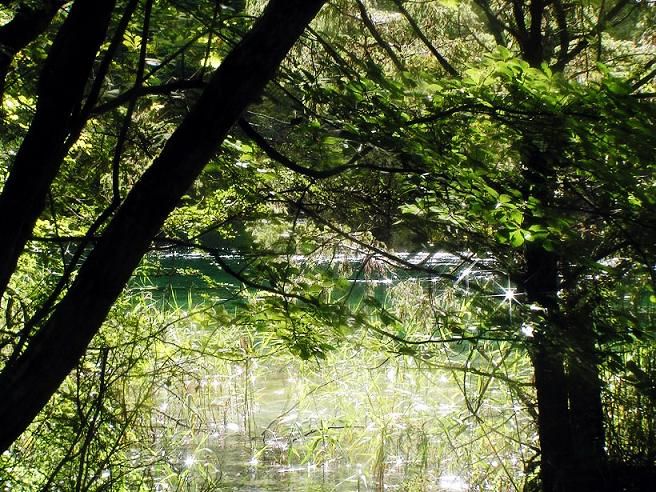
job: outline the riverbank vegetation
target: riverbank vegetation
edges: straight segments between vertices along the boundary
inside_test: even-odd
[[[0,482],[12,490],[277,490],[648,490],[656,474],[654,317],[656,305],[655,40],[656,6],[648,1],[505,1],[299,0],[188,2],[183,0],[19,1],[0,2],[0,66],[2,109],[0,222],[1,362]]]

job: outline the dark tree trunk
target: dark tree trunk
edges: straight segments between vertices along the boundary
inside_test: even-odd
[[[605,461],[602,404],[594,335],[588,324],[577,315],[577,308],[570,303],[560,304],[556,294],[563,286],[560,282],[557,253],[545,250],[540,244],[528,243],[525,252],[526,269],[523,279],[528,302],[543,307],[545,323],[536,335],[532,355],[539,412],[538,425],[541,453],[541,479],[544,492],[596,492],[604,490],[604,473]],[[539,150],[527,141],[524,159],[527,169],[524,173],[526,199],[530,195],[538,199],[546,210],[553,205],[553,185],[556,181],[549,155]],[[539,219],[530,218],[527,226]]]
[[[525,284],[527,301],[532,304],[537,304],[545,310],[545,323],[536,331],[531,356],[535,374],[535,383],[538,406],[538,429],[541,453],[541,469],[540,474],[543,490],[547,492],[563,491],[567,490],[568,470],[571,460],[571,431],[569,419],[567,382],[565,371],[562,338],[562,332],[557,321],[558,315],[558,306],[556,295],[558,281],[556,256],[542,249],[541,245],[531,244],[527,246]]]
[[[567,356],[569,401],[573,444],[573,469],[577,472],[571,477],[572,489],[583,492],[598,492],[606,490],[606,478],[607,456],[604,448],[605,438],[603,423],[603,408],[601,398],[601,385],[598,366],[598,354],[595,346],[593,330],[585,316],[569,317],[568,318],[568,327],[571,334],[568,338],[570,345]]]
[[[538,407],[538,428],[541,456],[540,478],[544,492],[566,491],[567,473],[571,456],[571,438],[567,400],[567,390],[563,356],[559,347],[554,347],[543,334],[536,334],[534,348],[531,355],[533,365]]]
[[[79,107],[85,86],[98,50],[104,39],[116,0],[77,0],[73,5],[67,18],[55,38],[41,73],[39,81],[36,113],[12,165],[9,176],[0,195],[0,219],[3,235],[0,245],[0,298],[4,292],[22,251],[43,208],[48,190],[60,167],[65,155],[64,144],[75,110]]]
[[[564,363],[563,333],[557,293],[559,288],[558,259],[555,253],[544,249],[542,244],[530,242],[525,247],[525,268],[523,279],[527,302],[540,306],[543,310],[543,324],[537,329],[531,355],[535,373],[535,382],[538,405],[538,429],[541,452],[541,466],[540,476],[544,492],[566,491],[572,452],[571,431],[569,417],[567,382]],[[537,198],[546,209],[552,204],[553,198],[550,186],[553,181],[553,172],[546,156],[526,137],[523,161],[526,167],[524,174],[524,197],[527,201],[529,196]],[[539,220],[529,217],[527,227]]]
[[[288,51],[326,0],[271,0],[261,17],[246,36],[230,53],[216,72],[195,106],[171,137],[158,157],[131,191],[80,270],[71,288],[16,362],[0,374],[0,423],[0,450],[6,449],[27,427],[79,360],[167,216],[214,154],[231,127],[250,102],[259,95]]]
[[[557,256],[534,243],[527,243],[525,251],[525,268],[521,276],[528,303],[540,305],[544,310],[544,321],[537,331],[531,352],[534,368],[539,413],[538,422],[541,457],[541,477],[543,491],[604,491],[604,473],[606,458],[604,447],[603,412],[594,333],[586,318],[582,322],[571,317],[572,306],[561,306],[556,294],[560,287]],[[565,12],[566,6],[544,0],[512,1],[511,23],[506,24],[506,15],[492,12],[489,1],[477,1],[485,14],[490,30],[499,44],[505,44],[505,32],[513,37],[520,49],[522,57],[532,67],[538,69],[549,60],[554,38],[543,26],[549,15],[546,9],[554,9],[559,29],[557,36],[560,51],[557,62],[552,66],[554,71],[561,71],[581,50],[569,48],[571,37]],[[536,134],[542,130],[536,127],[532,134],[524,129],[523,156],[524,200],[531,196],[537,198],[546,210],[554,204],[554,189],[559,186],[553,166],[559,153],[558,146],[559,134]],[[601,16],[597,29],[601,30],[622,12],[628,2],[621,0]],[[534,140],[540,140],[540,148],[546,146],[550,151],[539,151]],[[526,227],[539,222],[539,218],[529,218]],[[586,45],[578,42],[580,49]]]
[[[13,19],[0,28],[0,103],[3,98],[6,80],[14,56],[45,31],[59,8],[64,4],[67,0],[46,0],[37,5],[29,4],[21,5]]]

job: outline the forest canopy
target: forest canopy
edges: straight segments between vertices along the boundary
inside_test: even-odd
[[[549,0],[231,0],[1,0],[0,5],[0,228],[0,448],[0,484],[19,490],[159,490],[180,471],[152,472],[164,459],[135,463],[134,450],[158,436],[143,430],[168,418],[160,400],[162,391],[187,391],[205,368],[265,359],[306,361],[319,368],[334,354],[371,354],[372,367],[395,363],[452,371],[467,403],[459,424],[472,421],[492,450],[481,403],[499,383],[527,423],[516,443],[525,454],[513,473],[497,453],[499,476],[469,477],[470,490],[498,489],[559,491],[646,490],[656,475],[656,329],[656,4],[643,0],[585,1]],[[184,302],[157,283],[164,264],[179,256],[204,258],[203,267],[172,266],[191,286]],[[342,420],[304,431],[304,438],[322,432],[310,452],[337,445],[331,430],[348,428]],[[440,490],[455,481],[430,482],[426,463],[422,480],[401,486],[408,490]],[[371,473],[381,491],[387,464],[378,464]]]

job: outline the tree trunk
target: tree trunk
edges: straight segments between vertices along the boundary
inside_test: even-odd
[[[568,470],[571,459],[571,431],[569,417],[567,383],[564,364],[563,346],[561,342],[562,333],[558,323],[558,306],[556,294],[558,284],[557,263],[555,255],[542,249],[542,245],[530,243],[526,249],[526,270],[524,283],[528,303],[540,305],[545,311],[545,322],[536,332],[531,355],[535,373],[535,383],[538,406],[538,429],[541,453],[541,469],[540,474],[543,490],[547,492],[563,491],[567,490]]]
[[[21,5],[12,20],[0,27],[0,104],[3,98],[6,80],[14,56],[45,31],[58,10],[67,0],[47,0],[42,2],[37,6],[29,4]]]
[[[197,103],[166,144],[160,155],[133,188],[80,270],[71,288],[16,362],[0,374],[0,423],[0,450],[6,449],[27,427],[79,360],[167,216],[214,154],[231,127],[250,102],[259,95],[288,51],[326,0],[271,0],[260,18],[246,36],[229,54],[215,73]]]
[[[536,335],[532,355],[539,412],[538,425],[541,453],[541,479],[544,492],[596,492],[604,490],[604,470],[605,460],[601,392],[593,333],[576,315],[576,307],[568,302],[562,308],[556,294],[562,286],[559,277],[558,258],[555,252],[545,250],[541,244],[528,243],[525,250],[525,270],[524,283],[528,302],[543,307],[545,323]],[[524,160],[527,169],[524,173],[526,187],[525,198],[531,195],[539,200],[547,210],[553,203],[553,185],[555,178],[548,154],[539,150],[527,140]],[[528,226],[537,219],[529,218]]]
[[[543,334],[536,334],[535,345],[531,355],[533,365],[538,407],[538,428],[541,456],[541,463],[540,476],[543,492],[566,491],[567,473],[571,456],[571,438],[567,401],[567,391],[563,357],[560,349],[551,344]]]
[[[572,448],[568,402],[567,381],[565,371],[560,310],[557,295],[559,289],[558,260],[555,252],[545,250],[540,243],[528,242],[525,248],[525,268],[523,279],[527,303],[539,305],[543,310],[544,323],[537,329],[531,355],[535,373],[535,382],[538,405],[538,429],[541,453],[541,466],[540,476],[544,492],[566,491]],[[544,208],[548,208],[553,200],[552,193],[553,173],[547,157],[526,137],[524,143],[525,147],[523,160],[527,169],[523,172],[525,185],[524,196],[526,201],[530,196],[538,199]],[[526,227],[537,223],[538,219],[529,216]]]
[[[568,385],[573,446],[573,468],[576,472],[571,479],[573,490],[584,492],[597,492],[606,490],[606,467],[605,436],[603,424],[603,408],[601,398],[601,382],[599,377],[598,356],[595,345],[594,333],[585,316],[571,316],[568,320],[568,327],[571,334],[568,338],[570,345],[567,356],[568,374]]]
[[[603,490],[603,472],[605,461],[601,398],[594,333],[587,323],[573,322],[570,305],[561,306],[556,296],[560,286],[557,256],[536,243],[527,243],[524,254],[525,268],[521,275],[528,303],[537,304],[545,310],[542,326],[538,327],[531,353],[534,368],[539,412],[538,423],[542,462],[541,473],[542,487],[545,492]],[[475,0],[485,15],[490,30],[499,45],[506,45],[506,34],[512,36],[519,47],[523,59],[532,67],[539,70],[543,63],[550,63],[554,34],[547,29],[550,16],[555,14],[559,31],[557,35],[560,48],[557,62],[551,65],[554,71],[561,73],[580,51],[569,47],[571,37],[565,12],[566,6],[544,0],[512,1],[512,13],[492,11],[489,1]],[[554,191],[560,186],[553,165],[563,157],[558,142],[563,137],[553,130],[550,136],[544,128],[521,126],[517,130],[523,133],[524,201],[531,196],[538,199],[546,210],[556,203]],[[600,11],[598,24],[595,29],[600,32],[623,11],[628,2],[620,0],[605,13]],[[524,228],[541,222],[539,217],[528,217]],[[578,44],[580,49],[586,46],[583,42]]]
[[[48,190],[60,167],[65,155],[64,144],[75,110],[80,104],[85,86],[98,50],[104,39],[116,0],[76,0],[55,39],[41,73],[38,90],[38,101],[35,116],[16,156],[0,197],[0,223],[2,227],[3,237],[0,241],[0,298],[4,292],[22,251],[44,206]]]

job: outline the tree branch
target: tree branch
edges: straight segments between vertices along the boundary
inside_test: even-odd
[[[159,156],[135,184],[79,271],[71,287],[13,365],[5,367],[0,374],[0,422],[0,451],[5,451],[27,427],[80,359],[167,217],[215,153],[233,125],[251,101],[259,95],[295,42],[323,4],[325,0],[270,0],[262,15],[238,45],[228,54],[214,74],[200,98],[169,139]],[[94,9],[96,5],[85,0],[81,3]]]
[[[393,0],[399,11],[406,19],[415,33],[433,55],[448,74],[456,78],[460,77],[459,73],[437,50],[417,24],[415,20],[405,8],[400,0]]]
[[[553,6],[558,27],[558,32],[560,49],[558,55],[558,62],[567,55],[570,43],[570,34],[567,19],[567,13],[561,0],[553,0]]]
[[[76,131],[71,133],[77,134],[74,138],[76,141],[79,133],[89,117],[93,107],[97,101],[104,81],[116,52],[123,42],[124,35],[126,30],[140,0],[130,0],[125,7],[123,13],[101,62],[83,106],[79,113]],[[72,139],[69,135],[69,141],[72,146]]]
[[[363,22],[380,47],[387,53],[390,59],[398,71],[401,72],[405,71],[405,67],[392,48],[381,36],[368,14],[365,6],[361,0],[356,0],[357,5]]]
[[[245,134],[255,142],[265,153],[268,157],[294,172],[313,179],[326,179],[348,171],[359,169],[365,169],[389,173],[415,173],[424,171],[415,170],[407,168],[394,168],[369,164],[357,164],[357,160],[363,157],[374,149],[369,147],[360,152],[356,153],[347,163],[330,169],[322,170],[317,170],[300,165],[288,157],[282,154],[269,144],[266,139],[251,126],[249,122],[241,117],[238,122],[239,126]]]
[[[497,44],[501,46],[507,46],[507,41],[503,31],[507,31],[515,34],[516,39],[519,39],[519,34],[501,21],[492,10],[490,6],[489,0],[474,0],[474,3],[479,6],[485,15],[488,26]]]
[[[141,97],[149,95],[166,95],[178,91],[192,89],[201,89],[207,86],[207,82],[200,78],[179,80],[163,84],[151,86],[145,86],[133,87],[112,99],[98,105],[91,110],[91,114],[98,115],[105,113]]]
[[[13,19],[0,27],[0,103],[3,97],[6,79],[12,62],[16,54],[45,31],[61,6],[71,0],[47,0],[36,3],[21,3]],[[13,2],[5,2],[6,5]]]
[[[649,82],[652,78],[656,77],[656,68],[654,68],[645,75],[635,82],[632,86],[632,91],[636,91]],[[651,59],[642,69],[642,71],[648,70],[656,64],[656,58]]]
[[[589,46],[591,37],[599,35],[606,27],[608,23],[618,16],[625,7],[629,4],[631,0],[618,0],[613,7],[605,15],[602,11],[596,25],[587,33],[582,38],[570,52],[566,53],[561,56],[559,55],[558,60],[550,67],[553,71],[558,72],[562,71],[570,61],[571,61]]]
[[[0,196],[0,221],[3,227],[3,238],[0,242],[0,297],[4,291],[26,242],[39,215],[43,210],[48,189],[58,172],[67,150],[65,143],[74,121],[74,113],[81,103],[85,87],[99,48],[105,36],[116,0],[98,0],[94,2],[76,0],[51,47],[39,77],[37,110],[29,129],[20,146]]]

